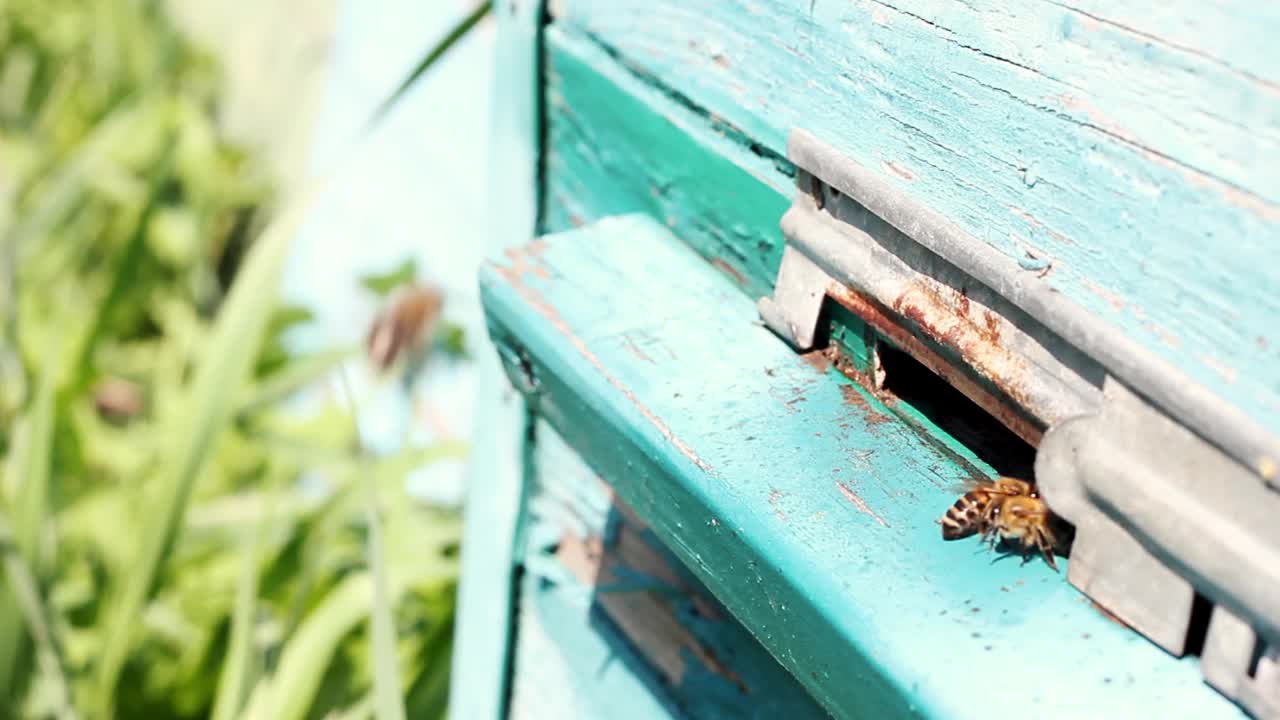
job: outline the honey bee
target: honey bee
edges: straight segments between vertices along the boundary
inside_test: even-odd
[[[948,509],[941,521],[943,540],[955,540],[979,534],[994,547],[1002,542],[1020,542],[1024,555],[1032,549],[1039,550],[1051,568],[1057,569],[1053,554],[1059,542],[1052,528],[1052,514],[1034,486],[1029,482],[1014,478],[1000,477],[993,480],[978,481]]]
[[[1036,497],[1036,491],[1030,483],[1014,478],[1000,477],[993,480],[982,480],[971,484],[967,492],[958,499],[946,512],[940,522],[944,540],[956,540],[980,533],[986,534],[992,509],[998,501],[1011,496],[1023,496]]]
[[[1058,539],[1052,528],[1052,515],[1046,503],[1037,495],[1012,495],[1000,498],[998,502],[992,503],[989,512],[990,517],[983,529],[983,538],[989,540],[993,547],[1000,542],[1020,542],[1024,558],[1029,552],[1038,550],[1052,569],[1057,570],[1054,553],[1059,544]]]
[[[380,372],[384,372],[400,358],[411,355],[420,349],[426,340],[430,338],[430,332],[440,315],[444,300],[440,293],[432,288],[415,285],[409,285],[396,293],[389,305],[371,324],[366,340],[366,352],[370,361]]]

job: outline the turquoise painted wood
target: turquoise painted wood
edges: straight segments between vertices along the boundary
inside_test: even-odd
[[[943,543],[935,520],[955,498],[951,487],[974,471],[905,424],[815,357],[799,357],[759,324],[753,302],[734,283],[651,218],[627,215],[540,240],[489,265],[481,272],[482,294],[493,338],[530,403],[763,645],[836,717],[1240,717],[1240,711],[1202,683],[1193,659],[1178,661],[1106,618],[1042,563],[997,558],[974,543]]]
[[[472,464],[465,509],[462,567],[449,703],[450,717],[468,720],[499,720],[508,716],[511,640],[514,623],[517,568],[529,449],[525,441],[532,420],[521,398],[504,384],[496,355],[482,354]],[[490,151],[490,189],[503,199],[504,212],[490,214],[486,246],[493,251],[527,242],[535,234],[539,192],[537,152],[540,127],[538,111],[539,75],[537,71],[542,3],[533,1],[495,3],[494,107]]]
[[[546,421],[540,421],[535,429],[534,474],[529,487],[527,543],[523,554],[524,579],[520,596],[513,669],[512,717],[569,718],[790,718],[794,720],[829,717],[792,676],[782,668],[630,511],[619,504],[612,491]]]
[[[556,25],[567,36],[596,45],[685,112],[701,115],[706,126],[730,125],[748,152],[778,156],[792,127],[803,127],[1038,274],[1048,270],[1042,281],[1122,330],[1272,431],[1280,434],[1280,292],[1276,247],[1280,231],[1280,123],[1280,7],[1274,3],[1228,2],[1043,2],[908,0],[715,0],[693,4],[676,0],[561,0],[551,6]],[[584,120],[584,135],[601,129]]]
[[[654,86],[616,63],[602,47],[553,25],[546,30],[546,111],[547,143],[544,150],[545,180],[541,226],[543,232],[567,230],[609,215],[642,212],[673,229],[678,236],[737,282],[749,296],[771,294],[784,243],[778,221],[789,206],[794,188],[793,170],[786,160],[754,153],[727,129],[677,103]]]

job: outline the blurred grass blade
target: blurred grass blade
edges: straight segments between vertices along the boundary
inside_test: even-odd
[[[368,720],[375,717],[374,711],[375,707],[373,694],[371,693],[342,711],[332,716],[329,720]]]
[[[259,586],[259,567],[262,543],[269,528],[274,523],[276,496],[270,495],[259,501],[266,506],[242,552],[242,565],[237,584],[228,648],[221,670],[211,720],[233,720],[238,717],[246,698],[254,662],[253,630],[255,625]],[[278,483],[268,480],[268,488],[275,488]]]
[[[492,3],[488,0],[483,1],[468,15],[461,20],[433,47],[427,53],[404,79],[394,92],[379,106],[368,122],[367,129],[376,125],[384,118],[386,114],[431,67],[490,12]]]
[[[40,594],[36,579],[18,547],[7,517],[0,513],[0,550],[3,554],[5,576],[9,591],[14,596],[35,644],[38,665],[54,695],[52,702],[54,716],[60,720],[76,720],[77,715],[72,705],[71,695],[58,646],[53,636],[51,625],[46,614],[46,605]]]
[[[287,250],[309,201],[302,201],[277,217],[255,242],[222,307],[190,387],[182,417],[169,418],[177,425],[169,431],[174,441],[160,466],[165,469],[158,501],[149,511],[141,540],[142,549],[122,587],[117,589],[107,622],[104,646],[97,670],[94,696],[97,713],[105,719],[112,716],[116,686],[130,648],[135,628],[184,517],[192,487],[210,454],[215,440],[231,416],[238,390],[250,373],[276,301]]]
[[[241,413],[251,412],[285,399],[295,392],[321,378],[338,367],[357,351],[353,348],[341,348],[333,350],[319,352],[290,362],[289,367],[258,383],[248,386],[240,395],[240,401],[237,411]]]
[[[378,489],[380,485],[376,462],[363,461],[361,467],[366,493],[365,511],[367,522],[366,554],[372,580],[372,594],[370,606],[371,652],[372,657],[374,710],[378,720],[406,720],[396,647],[393,609],[387,593],[386,567],[381,522],[378,510]],[[358,419],[358,406],[345,371],[339,373],[339,382],[346,397],[359,455],[365,457]]]
[[[19,447],[8,470],[13,474],[8,479],[13,495],[11,506],[17,519],[18,526],[12,529],[17,551],[29,565],[39,571],[41,557],[39,541],[48,511],[49,489],[56,407],[56,392],[61,340],[56,334],[49,341],[51,349],[41,370],[36,392],[29,410],[24,418]],[[23,646],[22,631],[23,616],[19,614],[12,587],[6,587],[0,595],[0,698],[10,697]]]
[[[286,644],[275,673],[269,678],[264,678],[265,687],[255,695],[245,717],[255,720],[303,720],[307,715],[341,640],[367,617],[369,597],[372,591],[370,576],[366,573],[355,573],[347,576],[327,593],[324,600],[310,612]]]
[[[114,318],[118,308],[133,291],[139,281],[150,220],[162,203],[162,189],[170,180],[174,148],[176,144],[176,133],[171,133],[164,140],[162,156],[154,176],[150,180],[151,185],[149,195],[124,250],[118,256],[111,274],[111,283],[105,295],[96,305],[92,322],[88,325],[80,344],[74,383],[82,386],[90,380],[94,352],[99,342]]]
[[[405,711],[400,680],[400,670],[396,650],[396,638],[392,603],[388,593],[382,531],[377,504],[377,480],[371,471],[366,483],[368,487],[368,503],[367,507],[368,529],[367,546],[368,560],[373,582],[373,592],[370,614],[372,637],[371,649],[374,671],[373,682],[376,716],[380,720],[405,720]]]
[[[446,585],[442,591],[437,591],[442,597],[433,625],[429,628],[422,652],[426,665],[415,685],[410,689],[406,704],[410,713],[417,718],[443,720],[448,716],[447,709],[456,613],[456,586]]]
[[[139,111],[137,103],[131,100],[117,105],[108,116],[96,124],[90,135],[83,140],[71,158],[61,163],[58,170],[48,179],[34,206],[21,212],[15,223],[8,231],[6,239],[21,261],[31,250],[31,243],[38,239],[54,237],[53,228],[79,204],[88,186],[88,178],[104,160],[108,152],[136,123]]]

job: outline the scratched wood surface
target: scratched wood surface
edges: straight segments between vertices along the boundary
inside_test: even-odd
[[[955,498],[950,488],[972,472],[901,423],[888,419],[886,409],[815,358],[800,358],[759,324],[752,301],[654,220],[630,215],[541,240],[482,270],[482,292],[493,338],[507,358],[525,357],[527,367],[507,369],[528,379],[534,408],[617,492],[715,596],[833,713],[842,717],[1008,717],[1025,715],[1075,717],[1240,717],[1239,711],[1202,683],[1194,660],[1178,661],[1098,613],[1058,575],[1039,562],[1001,561],[972,542],[943,543],[935,520]],[[1000,690],[973,701],[974,675],[986,669],[998,672]]]
[[[1280,264],[1280,49],[1280,3],[1151,1],[1118,4],[1092,0],[1017,2],[1009,0],[709,0],[559,0],[550,7],[563,33],[597,44],[683,110],[732,127],[750,152],[783,155],[789,130],[801,126],[1021,263],[1028,273],[1047,272],[1042,281],[1114,325],[1271,429],[1280,433]]]
[[[783,245],[778,219],[788,206],[794,181],[776,159],[753,154],[698,116],[686,111],[612,61],[602,49],[553,27],[547,31],[547,145],[544,155],[546,185],[542,213],[543,232],[563,231],[612,214],[643,212],[659,220],[752,298],[771,292]],[[855,357],[866,358],[863,321],[833,306],[831,339]],[[985,472],[995,472],[930,418],[915,414],[911,419],[956,453],[970,457]],[[911,411],[905,402],[894,409]]]
[[[791,717],[796,720],[829,717],[803,689],[669,552],[648,528],[545,422],[539,422],[534,432],[536,473],[529,489],[523,583],[520,596],[511,709],[512,717],[567,718],[626,717],[631,718],[677,717],[706,719]]]
[[[750,153],[737,138],[726,136],[724,128],[672,101],[653,86],[622,68],[599,46],[553,25],[546,30],[546,145],[544,149],[545,183],[541,221],[543,231],[566,230],[611,214],[643,212],[672,228],[707,260],[731,276],[750,297],[771,293],[784,243],[778,221],[789,206],[795,180],[787,174],[789,162]]]

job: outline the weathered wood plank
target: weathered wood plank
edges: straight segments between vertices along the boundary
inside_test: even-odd
[[[620,720],[656,720],[680,717],[651,676],[643,661],[615,637],[601,630],[601,613],[570,588],[542,587],[540,578],[530,577],[523,583],[517,619],[519,630],[515,639],[511,701],[507,720],[592,720],[596,718],[616,718]]]
[[[491,351],[480,357],[474,449],[465,510],[463,569],[460,585],[449,703],[451,717],[473,720],[503,720],[507,717],[516,589],[515,566],[518,561],[520,521],[525,497],[527,433],[531,421],[524,400],[505,385],[498,360]],[[491,190],[503,199],[503,212],[492,214],[486,246],[494,250],[527,242],[535,234],[539,201],[538,158],[541,130],[539,122],[539,39],[544,8],[541,0],[502,3],[496,10],[494,110],[491,149]]]
[[[610,214],[645,212],[680,232],[703,256],[737,279],[744,290],[753,296],[771,293],[784,242],[778,221],[787,208],[794,181],[788,174],[790,164],[771,155],[753,154],[744,142],[654,90],[652,86],[617,68],[599,48],[566,35],[553,26],[546,33],[547,52],[545,95],[547,138],[544,160],[543,230],[564,230]]]
[[[652,717],[655,705],[667,706],[674,716],[705,720],[747,717],[823,718],[827,716],[797,683],[661,544],[646,526],[544,421],[536,427],[536,478],[530,489],[525,567],[527,579],[522,591],[513,709],[544,705],[544,699],[573,691],[582,696],[574,713],[545,713],[539,717],[591,718],[615,716],[604,707],[625,708],[628,717]],[[583,647],[612,647],[632,679],[612,678],[605,698],[595,680],[599,663],[582,662]],[[525,631],[555,639],[561,646],[555,655],[530,649]],[[552,674],[568,674],[554,686],[547,686]],[[540,666],[554,662],[565,667],[551,672]]]
[[[551,27],[547,31],[545,183],[542,232],[564,231],[609,215],[642,212],[664,224],[751,297],[771,294],[784,243],[778,220],[788,207],[794,184],[787,163],[751,147],[748,140],[684,108],[611,60],[599,47]],[[852,358],[867,362],[866,329],[861,319],[831,303],[831,340]],[[915,412],[907,401],[893,406],[951,449],[987,471],[993,470],[930,418]],[[645,352],[643,339],[637,349]]]
[[[521,356],[538,412],[610,484],[732,613],[831,711],[842,717],[1008,717],[1049,712],[1063,716],[1240,717],[1239,710],[1201,683],[1194,660],[1178,661],[1091,609],[1087,601],[1041,563],[1000,562],[971,543],[943,543],[935,520],[955,498],[949,488],[971,472],[903,424],[886,420],[887,409],[833,372],[805,361],[758,324],[754,303],[651,219],[636,216],[606,220],[580,231],[544,238],[484,270],[482,291],[493,337],[509,358]],[[974,698],[974,678],[984,668],[999,676],[999,690]],[[646,338],[645,351],[636,352],[636,338]]]
[[[554,7],[558,25],[609,50],[655,85],[706,118],[721,118],[772,152],[782,152],[790,129],[802,126],[1037,273],[1049,268],[1043,281],[1122,330],[1270,428],[1280,429],[1280,263],[1276,262],[1280,223],[1280,47],[1267,39],[1280,33],[1280,9],[1266,3],[1142,3],[1115,10],[1101,2],[1014,3],[1003,0],[853,0],[719,0],[695,5],[677,0],[560,0]]]

